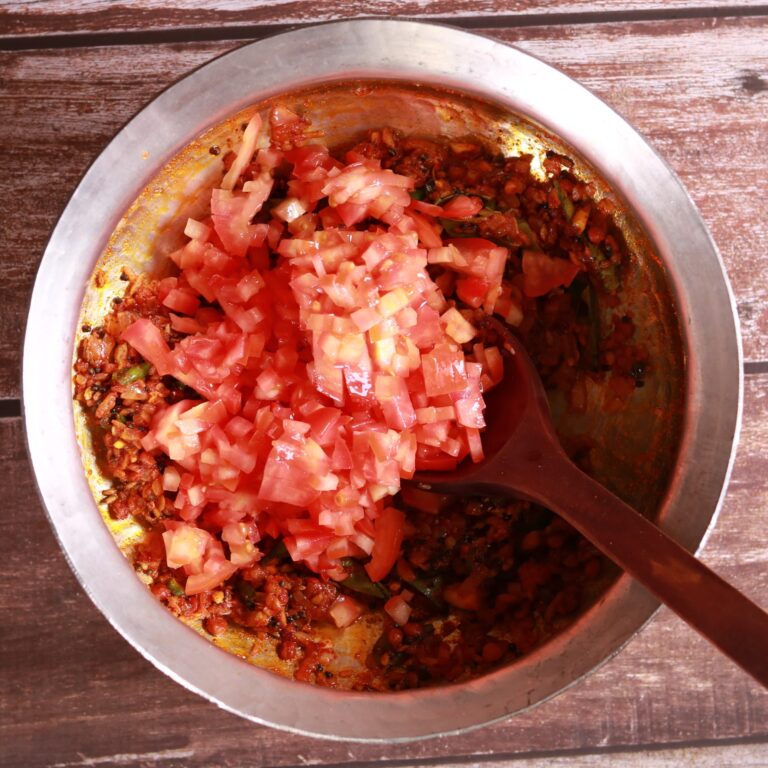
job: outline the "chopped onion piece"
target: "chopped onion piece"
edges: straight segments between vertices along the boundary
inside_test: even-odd
[[[240,176],[252,159],[255,150],[258,137],[262,124],[261,118],[257,112],[250,120],[244,132],[242,142],[235,159],[232,165],[220,184],[220,188],[224,190],[233,190]]]

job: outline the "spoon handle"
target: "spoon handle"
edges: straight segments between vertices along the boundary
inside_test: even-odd
[[[764,686],[768,688],[768,614],[703,564],[656,526],[576,467],[565,455],[557,453],[549,459],[558,464],[556,473],[549,467],[550,477],[559,479],[540,488],[526,488],[526,496],[556,512],[578,530],[600,550]]]

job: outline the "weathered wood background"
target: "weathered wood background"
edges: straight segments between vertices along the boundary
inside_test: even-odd
[[[768,694],[664,609],[623,652],[579,685],[529,713],[467,735],[402,746],[374,746],[317,741],[262,728],[225,713],[176,685],[143,660],[115,633],[79,588],[56,544],[37,497],[25,454],[19,402],[19,363],[26,304],[47,237],[83,171],[121,125],[158,91],[196,66],[241,43],[284,27],[335,18],[391,14],[447,20],[519,46],[578,78],[631,121],[665,157],[689,189],[722,252],[736,296],[744,339],[746,385],[743,432],[733,477],[720,520],[702,555],[705,561],[768,608],[768,205],[768,6],[759,3],[673,0],[667,2],[444,0],[406,0],[250,3],[228,0],[114,3],[104,0],[0,2],[0,150],[3,178],[0,212],[0,476],[5,496],[0,516],[0,766],[221,766],[380,763],[385,765],[512,764],[521,766],[768,765]]]

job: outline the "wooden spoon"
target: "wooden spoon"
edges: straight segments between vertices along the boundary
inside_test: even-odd
[[[486,421],[489,425],[484,436],[485,459],[479,463],[463,462],[455,471],[443,473],[418,472],[412,481],[421,489],[450,494],[475,495],[509,495],[533,501],[555,511],[612,560],[763,685],[768,687],[768,614],[690,554],[652,523],[577,468],[563,451],[551,421],[542,383],[526,351],[515,337],[508,338],[504,381],[487,395]]]

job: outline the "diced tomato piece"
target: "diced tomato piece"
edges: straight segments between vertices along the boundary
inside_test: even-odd
[[[445,455],[441,456],[416,456],[416,471],[434,471],[438,472],[455,470],[458,465],[458,461],[454,458]]]
[[[404,485],[400,493],[404,504],[408,506],[430,514],[437,514],[442,511],[451,503],[452,497],[447,495],[422,490],[409,485]]]
[[[410,397],[405,380],[400,377],[377,374],[375,382],[375,395],[381,406],[387,424],[394,429],[403,430],[412,427],[416,422],[416,415]]]
[[[412,211],[410,216],[414,223],[418,234],[420,243],[426,248],[442,247],[442,240],[440,236],[441,229],[440,225],[417,213]]]
[[[164,299],[163,304],[172,310],[188,315],[194,315],[199,307],[199,301],[191,291],[173,288]]]
[[[447,218],[458,219],[468,218],[476,215],[483,207],[483,203],[481,199],[477,197],[470,197],[463,195],[457,195],[443,205],[443,211],[442,215]]]
[[[311,426],[311,432],[318,444],[322,446],[326,446],[335,444],[339,429],[340,421],[342,417],[342,411],[337,408],[325,407],[320,407],[307,417],[307,421]]]
[[[466,431],[469,448],[473,462],[479,462],[483,460],[484,456],[479,430],[472,428],[467,428]]]
[[[477,429],[485,427],[485,422],[483,414],[484,404],[478,392],[478,395],[460,399],[454,403],[456,414],[457,422],[463,426]]]
[[[258,243],[259,234],[263,238],[261,230],[251,230],[251,219],[260,209],[269,196],[272,186],[272,177],[263,173],[258,179],[247,183],[249,191],[231,192],[221,189],[213,189],[211,204],[213,226],[223,245],[230,254],[240,257],[244,256],[253,239]]]
[[[417,309],[417,324],[412,328],[408,329],[407,333],[417,346],[421,349],[427,349],[432,347],[444,338],[444,333],[440,324],[440,313],[430,306],[426,304]]]
[[[456,293],[459,298],[468,305],[475,308],[480,307],[483,303],[490,287],[490,282],[484,278],[471,276],[459,278],[456,282]]]
[[[580,271],[580,267],[566,259],[553,257],[538,251],[524,250],[522,259],[523,281],[523,290],[526,296],[533,297],[543,296],[555,288],[569,285]]]
[[[255,525],[237,521],[223,525],[221,537],[228,544],[230,552],[230,559],[232,564],[240,567],[252,564],[258,555],[255,545],[259,538],[258,531]]]
[[[171,327],[176,331],[180,333],[188,334],[205,333],[205,327],[196,319],[188,317],[183,317],[173,314],[170,315],[171,323]]]
[[[368,205],[360,204],[349,202],[345,202],[336,206],[336,212],[344,225],[350,227],[364,220],[368,214]]]
[[[200,565],[211,537],[209,533],[191,525],[183,524],[176,524],[173,528],[165,531],[163,537],[166,553],[166,560],[169,568],[178,568],[189,565]]]
[[[442,342],[434,347],[432,351],[421,356],[426,395],[432,396],[448,394],[463,390],[467,385],[467,380],[464,355],[458,347],[448,342]]]
[[[483,207],[483,203],[481,199],[476,197],[470,197],[463,195],[457,195],[441,206],[422,201],[413,200],[410,208],[433,217],[453,219],[462,219],[471,217],[477,214]]]
[[[318,168],[329,169],[333,163],[328,150],[324,145],[316,144],[306,144],[306,145],[288,150],[284,154],[285,160],[294,165],[293,174],[296,178],[305,179],[318,170]]]
[[[440,217],[444,215],[444,211],[442,207],[438,205],[424,201],[416,200],[412,200],[409,208],[433,217]]]
[[[374,523],[375,537],[371,560],[365,566],[367,572],[372,581],[380,581],[387,575],[394,565],[399,555],[402,541],[405,518],[404,513],[400,510],[391,506],[385,508],[380,516]]]
[[[412,611],[411,607],[401,595],[394,595],[385,603],[384,608],[385,612],[391,617],[395,624],[401,626],[405,625],[408,621]]]
[[[221,560],[207,561],[205,565],[202,573],[189,575],[185,585],[185,593],[190,596],[211,590],[221,585],[229,578],[237,572],[239,566],[226,560]]]
[[[365,567],[373,580],[384,579],[399,556],[406,516],[387,501],[417,469],[452,470],[465,456],[482,457],[483,388],[501,377],[501,355],[477,345],[469,358],[461,347],[477,335],[473,323],[446,300],[445,290],[488,312],[511,297],[500,290],[507,250],[481,238],[442,239],[439,218],[468,218],[483,207],[480,198],[459,195],[442,206],[411,201],[412,179],[381,168],[379,162],[363,155],[344,167],[321,145],[306,143],[306,120],[279,106],[271,114],[273,147],[256,151],[260,119],[253,117],[221,186],[211,192],[211,216],[187,222],[188,243],[172,255],[180,275],[161,280],[158,299],[171,310],[170,327],[186,336],[170,348],[160,328],[144,318],[129,325],[122,337],[163,375],[171,375],[206,399],[184,400],[159,409],[141,445],[148,451],[161,450],[171,459],[163,473],[163,489],[174,496],[165,536],[168,566],[185,569],[189,596],[214,589],[257,560],[259,536],[282,537],[290,556],[326,578],[343,579],[342,557],[371,557]],[[272,193],[274,171],[287,161],[293,168],[284,197],[258,225],[252,222]],[[363,608],[345,597],[329,613],[338,626],[348,626]],[[387,608],[397,624],[408,621],[408,596],[402,592]],[[439,265],[445,273],[434,282],[427,264]]]
[[[297,433],[290,435],[286,435],[273,442],[273,447],[266,464],[259,495],[263,500],[281,502],[298,506],[307,506],[317,499],[323,479],[333,481],[334,477],[330,470],[330,460],[318,443]],[[293,425],[286,421],[283,426],[287,428]]]
[[[310,521],[292,521],[296,522],[304,522],[308,523],[305,530],[301,530],[294,534],[284,536],[284,542],[292,558],[297,562],[323,553],[336,536],[333,531],[314,524]]]
[[[172,373],[175,367],[168,345],[162,335],[161,331],[148,319],[142,318],[135,321],[123,332],[121,339],[129,344],[146,360],[153,364],[161,376]]]

